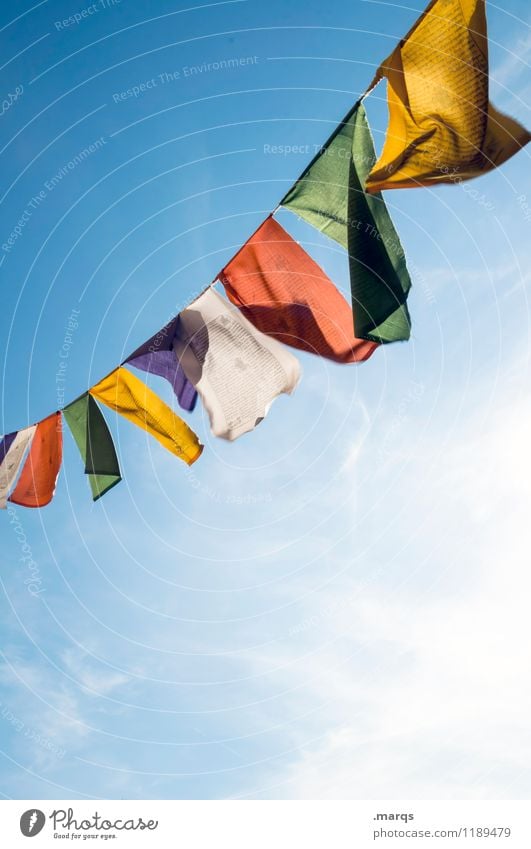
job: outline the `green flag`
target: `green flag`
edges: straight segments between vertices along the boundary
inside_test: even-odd
[[[380,193],[369,195],[364,191],[365,181],[376,160],[374,146],[363,105],[359,102],[345,118],[301,177],[283,199],[282,205],[292,210],[348,250],[355,332],[357,338],[383,343],[409,339],[410,320],[406,302],[411,283],[400,241],[382,197]]]
[[[88,475],[94,501],[100,497],[121,480],[120,470],[111,434],[96,401],[90,394],[86,393],[63,409],[63,413],[78,447],[85,465],[85,473]]]

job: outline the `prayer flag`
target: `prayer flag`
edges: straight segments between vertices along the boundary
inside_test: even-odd
[[[187,379],[178,361],[173,352],[173,344],[179,320],[178,315],[127,358],[125,363],[144,371],[165,378],[171,385],[181,407],[188,411],[192,411],[196,405],[197,394],[193,386]]]
[[[374,342],[354,338],[352,311],[345,299],[325,273],[292,237],[282,227],[274,218],[269,217],[221,272],[220,277],[228,297],[259,330],[293,347],[325,357],[340,363],[346,363],[367,360],[377,346]]]
[[[456,182],[478,176],[499,166],[531,140],[531,134],[516,121],[497,111],[488,101],[488,48],[485,0],[433,0],[408,34],[379,68],[373,84],[385,77],[388,82],[389,125],[383,152],[368,176],[366,187],[370,193],[385,189],[404,188]]]
[[[7,500],[22,506],[36,508],[45,506],[52,500],[55,490],[62,459],[62,421],[60,412],[55,412],[37,424],[31,443],[30,449],[15,488]]]
[[[382,196],[367,194],[364,189],[365,181],[376,159],[373,142],[363,105],[358,102],[329,139],[305,172],[283,199],[282,204],[296,213],[348,250],[355,337],[378,343],[386,343],[408,339],[410,334],[410,320],[406,302],[411,283],[402,246]]]
[[[20,431],[5,435],[0,443],[0,509],[6,509],[7,503],[7,497],[12,486],[16,478],[24,457],[27,448],[30,444],[34,436],[36,429],[36,425],[33,425]]]
[[[85,472],[88,476],[94,501],[103,495],[121,480],[120,470],[112,437],[102,413],[93,397],[88,392],[63,409],[63,414],[75,440],[85,465]]]
[[[119,367],[89,390],[90,394],[149,433],[172,453],[190,465],[200,456],[203,447],[195,433],[144,383],[123,367]]]
[[[174,348],[187,377],[195,387],[209,415],[212,431],[217,436],[231,440],[253,429],[266,415],[274,399],[281,393],[291,393],[299,380],[300,368],[298,361],[283,345],[256,329],[244,316],[213,289],[209,289],[182,312]]]

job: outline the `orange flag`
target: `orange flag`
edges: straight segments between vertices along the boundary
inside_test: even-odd
[[[54,494],[62,459],[62,421],[60,412],[56,412],[38,423],[29,453],[16,486],[8,500],[21,506],[34,508],[46,506],[52,499]]]
[[[220,277],[228,297],[259,330],[288,345],[342,363],[362,361],[368,359],[378,345],[373,342],[357,339],[354,335],[352,310],[343,296],[323,271],[275,219],[269,217],[222,271]]]

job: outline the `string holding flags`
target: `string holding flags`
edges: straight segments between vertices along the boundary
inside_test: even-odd
[[[324,145],[320,152],[282,201],[282,205],[296,213],[348,250],[355,336],[362,339],[382,344],[409,339],[411,323],[406,303],[411,284],[402,246],[382,196],[367,194],[364,189],[365,181],[376,159],[372,138],[363,105],[358,102]]]
[[[62,460],[62,415],[69,426],[81,456],[94,501],[101,497],[122,479],[113,439],[96,399],[146,431],[189,466],[200,457],[203,447],[194,431],[125,365],[168,380],[182,410],[191,414],[199,397],[208,414],[213,434],[230,441],[254,429],[267,415],[275,397],[293,392],[300,378],[301,366],[289,347],[343,364],[367,361],[380,345],[410,339],[411,323],[407,302],[411,283],[404,252],[381,190],[455,183],[487,173],[505,162],[531,140],[531,132],[490,104],[488,89],[488,49],[485,0],[433,0],[378,70],[364,97],[353,106],[279,204],[342,246],[348,255],[352,307],[321,268],[274,218],[278,206],[220,271],[206,290],[109,374],[73,402],[34,425],[5,435],[0,441],[0,508],[6,508],[8,500],[26,507],[43,507],[52,500]],[[389,119],[383,151],[378,159],[362,100],[382,80],[386,79]],[[212,287],[219,279],[228,297],[223,297]]]
[[[259,330],[292,347],[327,358],[338,363],[360,362],[369,358],[378,344],[355,337],[351,309],[343,296],[319,266],[273,217],[269,217],[221,272],[219,276],[228,297]]]

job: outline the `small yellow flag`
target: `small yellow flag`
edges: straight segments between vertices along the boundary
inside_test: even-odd
[[[124,368],[119,367],[89,390],[90,394],[106,405],[148,432],[167,449],[190,465],[200,456],[203,447],[195,433],[142,381]]]
[[[499,166],[531,140],[531,134],[516,121],[496,110],[488,100],[488,49],[485,7],[485,0],[433,0],[408,34],[378,70],[373,85],[386,76],[388,83],[389,125],[383,151],[367,178],[366,188],[371,194],[384,189],[403,188],[456,182],[478,176]]]

